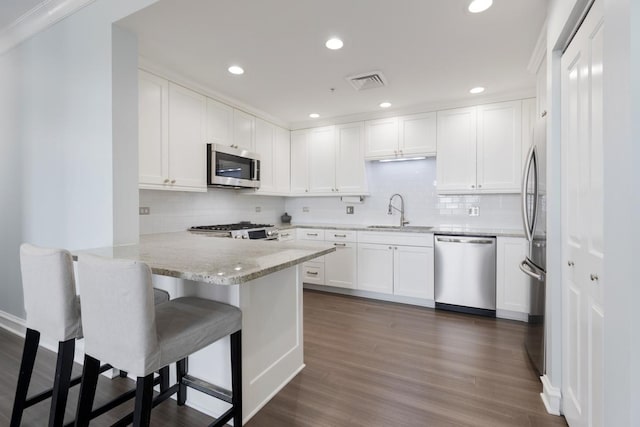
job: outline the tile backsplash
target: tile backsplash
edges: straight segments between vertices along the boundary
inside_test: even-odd
[[[411,225],[465,225],[481,227],[521,228],[520,196],[516,194],[488,195],[454,195],[438,196],[436,192],[436,162],[434,157],[429,159],[403,162],[367,162],[367,176],[370,196],[365,198],[361,204],[351,204],[342,202],[339,197],[285,198],[286,209],[293,218],[293,223],[316,223],[369,224],[394,225],[399,224],[399,213],[394,211],[393,215],[387,215],[389,199],[394,193],[401,193],[405,202],[405,216]],[[469,216],[469,209],[477,207],[478,216]],[[354,214],[346,214],[346,206],[354,206]],[[399,207],[399,199],[395,198],[394,205]]]
[[[405,199],[405,216],[411,225],[447,225],[521,229],[520,196],[516,194],[488,195],[454,195],[438,196],[436,192],[436,163],[434,158],[423,160],[385,163],[367,162],[366,168],[370,196],[364,198],[363,203],[344,203],[337,197],[297,197],[291,198],[245,195],[233,190],[211,189],[206,193],[195,193],[148,190],[140,190],[140,207],[150,207],[150,215],[140,215],[140,234],[146,234],[184,230],[194,225],[219,224],[245,220],[262,223],[279,223],[281,214],[286,211],[291,215],[293,224],[316,223],[398,225],[399,221],[399,212],[387,215],[389,198],[393,193],[400,193]],[[469,210],[477,207],[478,216],[469,216]],[[346,214],[346,206],[354,206],[354,214]],[[394,205],[399,206],[399,199],[395,198]]]
[[[185,230],[194,225],[221,224],[242,221],[250,221],[258,223],[278,223],[280,217],[284,211],[284,199],[280,197],[271,197],[251,195],[244,195],[237,191],[224,189],[210,189],[205,193],[200,193],[148,190],[139,190],[140,207],[150,207],[150,215],[140,215],[140,234],[147,234],[178,231]]]

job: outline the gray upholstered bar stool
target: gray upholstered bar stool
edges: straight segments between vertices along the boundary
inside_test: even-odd
[[[239,309],[230,305],[196,297],[182,297],[154,307],[150,268],[142,262],[108,259],[90,255],[80,255],[78,259],[78,271],[85,314],[82,319],[85,339],[85,359],[78,411],[76,417],[76,426],[88,426],[88,416],[93,404],[100,361],[137,376],[136,397],[134,412],[113,425],[125,425],[133,421],[134,426],[149,426],[152,407],[160,403],[176,392],[179,406],[185,403],[187,385],[232,404],[231,408],[210,426],[222,426],[233,417],[234,427],[242,426],[241,335],[242,316]],[[231,340],[232,393],[189,376],[186,370],[188,356],[228,335]],[[153,398],[153,372],[172,363],[177,363],[177,383]],[[128,304],[122,304],[121,300],[127,300]]]
[[[25,409],[51,397],[49,426],[62,426],[69,387],[79,384],[81,377],[71,378],[76,339],[82,338],[80,299],[77,295],[71,254],[64,249],[44,248],[23,243],[20,248],[20,255],[27,328],[22,358],[10,424],[11,427],[19,427]],[[58,341],[58,349],[54,387],[28,398],[28,390],[41,336],[51,341]],[[163,291],[154,290],[154,298],[157,303],[169,301],[169,294]],[[117,405],[121,400],[115,399],[100,409],[106,410]],[[168,371],[164,371],[161,381],[168,385]],[[111,366],[105,365],[99,368],[99,373],[108,370]]]

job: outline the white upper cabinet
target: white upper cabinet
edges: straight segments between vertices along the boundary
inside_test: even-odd
[[[476,107],[470,107],[437,112],[437,188],[438,192],[455,191],[470,192],[475,190],[476,180]]]
[[[432,156],[436,154],[436,132],[437,116],[435,112],[375,120],[365,122],[366,132],[365,159],[373,160],[415,156]]]
[[[233,121],[234,109],[227,105],[214,100],[210,98],[207,98],[207,125],[206,142],[209,143],[222,144],[230,147],[233,143]]]
[[[336,141],[335,148],[336,153],[335,162],[336,166],[335,175],[335,183],[336,191],[342,193],[352,193],[365,192],[367,188],[364,159],[364,122],[354,123],[336,126]]]
[[[512,101],[437,112],[437,189],[439,193],[456,193],[460,194],[479,193],[519,193],[522,162],[522,101]]]
[[[417,156],[436,156],[437,143],[437,113],[433,112],[400,117],[398,120],[399,136],[399,155],[403,157],[412,155]]]
[[[169,83],[169,174],[170,184],[177,189],[191,188],[206,191],[206,145],[205,141],[206,127],[206,97],[176,84]]]
[[[366,132],[366,136],[365,159],[373,159],[394,158],[398,153],[398,118],[389,118],[387,119],[371,120],[365,122]]]
[[[290,191],[290,158],[291,154],[290,143],[290,131],[276,126],[275,135],[274,171],[274,180],[275,192],[282,194],[288,194]]]
[[[274,161],[276,156],[275,151],[275,126],[261,119],[255,118],[255,151],[260,157],[260,185],[259,192],[275,192],[275,180]]]
[[[291,157],[290,161],[291,165],[291,178],[290,189],[292,194],[303,194],[308,193],[309,189],[308,152],[308,142],[310,134],[308,130],[291,131]]]
[[[255,117],[252,115],[236,109],[233,110],[233,146],[236,148],[242,148],[251,151],[255,151]]]
[[[477,106],[478,117],[477,126],[478,131],[477,140],[477,188],[484,191],[501,192],[520,192],[520,186],[522,166],[522,100]]]
[[[336,161],[335,136],[335,127],[329,126],[327,127],[317,128],[311,129],[308,144],[308,148],[309,190],[310,193],[331,193],[336,191],[335,180]]]
[[[363,151],[363,132],[364,126],[362,122],[342,125],[322,127],[295,131],[291,132],[291,194],[331,195],[354,194],[362,194],[366,192],[366,184]]]
[[[138,74],[139,78],[139,95],[138,99],[139,105],[138,111],[139,115],[138,137],[139,151],[139,182],[141,188],[149,187],[162,186],[168,177],[169,164],[168,159],[168,81],[149,73],[140,70]]]

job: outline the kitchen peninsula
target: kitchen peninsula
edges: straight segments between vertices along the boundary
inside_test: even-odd
[[[304,262],[335,251],[335,246],[318,242],[288,242],[228,239],[187,232],[178,232],[141,236],[139,244],[126,245],[78,251],[74,255],[89,253],[106,257],[141,261],[148,264],[154,274],[154,286],[169,291],[172,298],[191,295],[228,303],[239,307],[244,315],[242,324],[243,416],[245,423],[304,367],[303,354],[302,277],[299,266]],[[229,389],[230,383],[229,339],[225,338],[189,357],[189,370],[194,376]],[[226,410],[227,405],[194,390],[189,390],[187,404],[216,418]]]

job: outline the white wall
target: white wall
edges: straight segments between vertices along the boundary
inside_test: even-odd
[[[114,181],[114,159],[112,119],[112,23],[155,1],[151,0],[98,0],[0,56],[1,107],[3,111],[0,138],[2,145],[2,167],[0,173],[0,189],[3,235],[0,248],[2,266],[0,310],[20,317],[24,316],[17,252],[19,243],[25,241],[43,245],[77,248],[111,245],[118,232],[114,228],[114,209],[120,209],[114,199],[120,192],[115,187],[137,185],[129,180]],[[130,211],[128,222],[137,222],[135,212]]]
[[[140,206],[150,207],[150,215],[139,216],[141,234],[150,234],[166,232],[183,231],[192,226],[231,223],[242,221],[251,221],[255,223],[261,223],[276,224],[280,222],[280,217],[284,212],[284,201],[282,197],[272,197],[248,195],[243,195],[234,190],[213,188],[204,193],[198,193],[150,190],[140,190]],[[256,208],[260,208],[260,212],[256,212]]]
[[[368,162],[366,167],[370,196],[366,197],[362,204],[345,204],[336,197],[302,197],[286,199],[286,210],[293,218],[292,223],[326,223],[399,225],[399,213],[395,212],[392,216],[387,214],[390,195],[400,193],[405,201],[405,215],[412,225],[469,225],[477,227],[492,227],[518,229],[522,229],[519,195],[483,195],[437,196],[435,187],[436,173],[436,159],[430,158],[425,160],[401,162]],[[481,215],[475,217],[468,216],[468,209],[472,206],[479,206]],[[356,212],[352,215],[346,215],[346,206],[354,206]],[[397,197],[393,205],[400,206]],[[304,207],[309,208],[309,212],[303,212]]]

